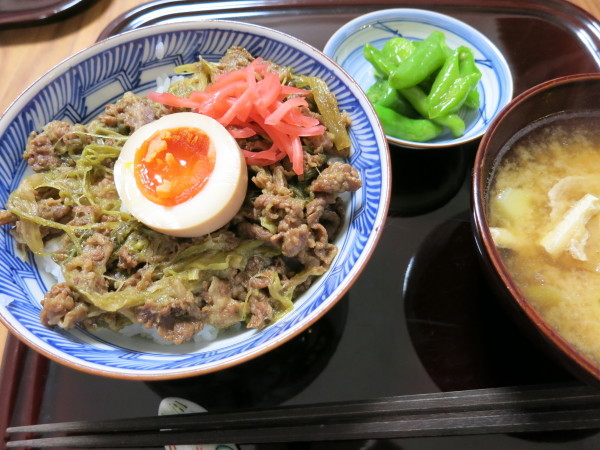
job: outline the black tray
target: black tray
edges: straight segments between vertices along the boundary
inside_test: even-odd
[[[212,411],[252,407],[364,399],[384,396],[516,385],[575,381],[572,376],[553,361],[513,324],[484,280],[470,226],[470,173],[477,143],[448,151],[428,151],[391,148],[394,180],[390,212],[381,240],[370,262],[348,294],[330,312],[300,336],[269,353],[247,363],[213,374],[175,381],[141,382],[107,379],[78,372],[46,360],[10,337],[0,375],[0,426],[42,422],[128,417],[157,414],[159,399],[169,396],[185,397]],[[204,17],[242,20],[275,28],[296,36],[320,48],[340,25],[358,15],[386,7],[419,7],[439,11],[466,21],[487,35],[505,53],[514,75],[516,93],[540,82],[566,74],[600,71],[600,26],[584,11],[561,0],[413,1],[293,1],[196,2],[179,0],[152,2],[115,19],[99,38],[155,23]],[[578,432],[402,439],[391,441],[314,443],[301,445],[264,445],[257,448],[424,449],[470,448],[505,449],[544,449],[549,441],[560,442],[565,449],[600,448],[600,430]]]

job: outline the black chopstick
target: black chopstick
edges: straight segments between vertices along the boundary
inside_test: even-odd
[[[83,421],[29,425],[8,428],[7,433],[91,433],[129,431],[141,431],[163,429],[184,429],[190,427],[197,429],[218,428],[227,428],[232,424],[238,426],[259,426],[263,424],[280,425],[290,422],[299,423],[319,417],[322,421],[348,419],[375,414],[398,413],[441,412],[474,409],[480,410],[501,408],[508,406],[537,407],[552,406],[559,401],[561,406],[600,404],[600,391],[589,386],[573,384],[537,385],[422,394],[390,397],[371,400],[282,407],[258,410],[251,409],[237,412],[193,414],[97,421]]]
[[[472,412],[451,414],[448,418],[442,414],[416,417],[411,416],[383,421],[372,420],[367,422],[356,421],[326,424],[308,424],[293,426],[250,428],[234,428],[226,430],[149,432],[137,434],[127,433],[65,436],[8,442],[7,448],[25,447],[46,448],[56,447],[67,448],[112,448],[161,447],[169,445],[198,445],[202,443],[225,443],[256,444],[269,443],[361,440],[487,434],[588,429],[600,427],[599,409],[577,410],[524,413],[507,413],[481,414]]]
[[[154,446],[228,442],[247,443],[301,442],[310,441],[391,438],[429,436],[600,428],[600,390],[584,385],[555,385],[500,388],[404,396],[365,401],[288,407],[227,413],[210,413],[91,422],[75,422],[14,427],[8,429],[7,433],[86,433],[86,435],[47,437],[8,442],[7,447],[36,447],[117,448],[137,446]]]

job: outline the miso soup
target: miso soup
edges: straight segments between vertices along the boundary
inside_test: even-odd
[[[506,155],[494,174],[489,194],[489,217],[495,242],[509,271],[521,290],[545,319],[563,337],[591,359],[600,362],[600,111],[574,115],[560,114],[536,122],[509,143]]]

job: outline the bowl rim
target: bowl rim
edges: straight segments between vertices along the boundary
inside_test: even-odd
[[[489,263],[493,268],[494,276],[499,279],[521,314],[525,316],[528,322],[542,339],[559,350],[567,365],[574,370],[581,376],[597,383],[600,379],[600,362],[596,363],[590,358],[582,353],[554,329],[537,309],[531,304],[512,278],[500,255],[491,235],[486,204],[486,196],[490,181],[493,177],[488,173],[484,173],[484,164],[486,160],[489,143],[502,123],[504,118],[526,100],[556,87],[568,84],[592,80],[600,81],[600,72],[598,73],[584,73],[567,75],[548,80],[531,87],[514,98],[495,118],[484,135],[476,152],[471,183],[471,189],[472,221],[479,252]]]
[[[506,81],[507,93],[505,103],[499,102],[498,112],[510,102],[514,95],[514,81],[511,69],[505,56],[495,44],[484,34],[471,25],[452,16],[432,10],[417,8],[384,8],[361,15],[347,22],[335,31],[328,40],[324,47],[323,52],[330,56],[346,39],[350,28],[359,31],[368,26],[368,23],[380,17],[385,18],[397,14],[399,19],[408,15],[421,15],[446,21],[457,27],[464,29],[476,36],[496,56],[500,63],[501,71],[495,70],[494,72],[501,73]],[[428,142],[418,142],[405,140],[386,135],[389,142],[401,147],[426,150],[431,149],[453,149],[480,139],[485,133],[492,122],[493,118],[475,134],[466,138],[460,137],[454,138],[449,142],[442,143]]]
[[[379,149],[378,154],[382,157],[380,166],[382,174],[380,208],[375,218],[363,252],[357,261],[347,277],[347,283],[334,295],[330,294],[323,303],[317,314],[309,314],[301,326],[293,327],[272,339],[265,345],[243,354],[224,363],[213,364],[206,368],[195,366],[164,370],[160,374],[156,368],[149,374],[143,369],[121,373],[119,368],[111,367],[107,370],[95,363],[64,358],[61,353],[48,350],[19,332],[18,327],[11,323],[4,315],[0,313],[0,322],[17,338],[31,348],[52,360],[66,366],[86,373],[118,379],[141,380],[167,380],[201,375],[225,369],[253,359],[277,347],[299,335],[317,321],[342,299],[366,267],[381,237],[387,218],[391,196],[391,158],[385,134],[378,120],[372,122],[375,141]],[[0,125],[11,123],[22,109],[44,86],[60,76],[67,69],[82,62],[87,58],[133,39],[147,37],[163,33],[187,30],[200,30],[209,28],[226,29],[234,28],[239,31],[255,31],[259,36],[291,41],[305,50],[309,50],[319,59],[323,59],[330,67],[340,74],[346,85],[351,86],[359,102],[367,109],[364,115],[376,118],[374,109],[354,79],[330,57],[314,46],[294,36],[275,29],[242,21],[223,19],[199,19],[151,25],[121,33],[91,44],[59,62],[39,77],[15,98],[0,115]]]

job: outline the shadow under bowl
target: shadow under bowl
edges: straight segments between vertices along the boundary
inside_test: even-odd
[[[583,354],[555,330],[525,296],[509,272],[495,244],[490,231],[488,203],[490,191],[497,167],[515,142],[529,126],[551,116],[561,113],[561,117],[568,117],[570,113],[580,113],[587,112],[600,114],[600,73],[571,75],[551,80],[533,87],[518,96],[504,108],[492,123],[482,139],[475,158],[472,181],[472,218],[476,242],[488,276],[494,288],[505,301],[516,319],[542,346],[547,351],[575,375],[587,383],[600,386],[600,365]]]

